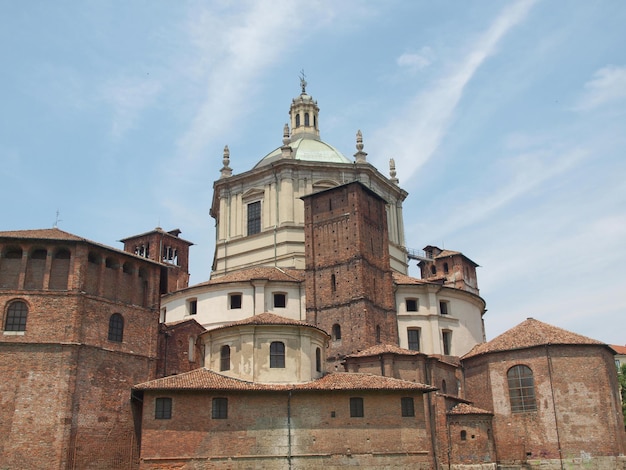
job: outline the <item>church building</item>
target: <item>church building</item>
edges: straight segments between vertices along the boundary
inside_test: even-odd
[[[189,286],[188,266],[191,243],[180,237],[181,231],[157,229],[123,239],[122,251],[55,229],[0,232],[0,369],[3,379],[0,390],[0,468],[101,469],[311,469],[325,468],[498,469],[626,469],[626,441],[612,347],[531,318],[487,343],[484,329],[485,301],[480,295],[475,262],[462,253],[428,245],[420,252],[406,248],[402,203],[409,196],[400,186],[392,159],[387,177],[368,162],[360,130],[356,135],[356,151],[350,159],[320,138],[320,109],[301,79],[301,94],[292,100],[280,146],[266,154],[250,169],[236,174],[230,166],[238,160],[225,148],[209,211],[216,224],[216,247],[210,280]],[[417,260],[421,278],[408,275],[408,264]]]

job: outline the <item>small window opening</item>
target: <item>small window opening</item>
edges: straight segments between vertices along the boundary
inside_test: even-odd
[[[172,399],[168,397],[159,397],[161,398],[156,398],[155,403],[155,419],[171,419],[172,413]]]
[[[274,308],[285,308],[286,306],[286,294],[282,293],[275,293],[273,297],[274,299]]]
[[[406,306],[406,310],[409,312],[417,312],[418,310],[419,302],[418,304],[418,299],[407,299],[405,300]]]
[[[415,417],[414,401],[413,397],[402,397],[401,400],[401,413],[402,417]]]
[[[230,309],[241,309],[242,305],[242,295],[240,294],[230,294],[229,298],[230,304]]]
[[[227,419],[228,415],[228,398],[216,397],[218,398],[213,398],[212,403],[212,419]]]
[[[451,342],[452,332],[450,331],[442,331],[443,349],[443,354],[446,355],[451,355]]]
[[[363,398],[359,397],[351,397],[350,400],[350,417],[364,417],[364,413]]]
[[[463,429],[460,433],[460,438],[462,441],[466,441],[467,439],[467,432],[464,430]]]
[[[316,366],[316,372],[321,372],[322,365],[321,364],[321,350],[320,348],[316,348],[315,354]]]
[[[408,350],[419,351],[420,349],[420,329],[416,328],[412,328],[407,330],[408,344]]]
[[[123,338],[124,321],[122,315],[118,313],[113,313],[110,318],[109,321],[108,340],[115,342],[122,342]]]
[[[270,368],[285,368],[285,347],[284,343],[280,342],[272,342],[270,345]]]
[[[230,346],[226,345],[223,345],[220,350],[220,371],[226,371],[230,370],[230,352],[231,354]]]
[[[339,324],[334,324],[332,327],[332,335],[331,335],[333,340],[337,341],[341,339],[341,328]]]

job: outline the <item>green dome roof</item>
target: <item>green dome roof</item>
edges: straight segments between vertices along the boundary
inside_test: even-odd
[[[344,156],[344,155],[331,145],[317,139],[303,137],[289,143],[293,151],[292,158],[296,160],[329,163],[352,163],[352,161]],[[254,166],[256,168],[270,164],[280,159],[282,154],[281,146],[265,156]]]

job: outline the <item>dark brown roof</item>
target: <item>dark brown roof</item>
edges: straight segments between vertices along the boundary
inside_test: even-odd
[[[547,345],[604,345],[604,343],[539,321],[529,317],[527,320],[498,336],[489,342],[478,344],[462,357],[463,360],[476,356],[484,354],[513,350],[530,348]]]
[[[271,384],[250,382],[225,376],[204,368],[200,368],[189,372],[154,380],[136,385],[134,390],[173,390],[200,391],[204,390],[235,391],[297,391],[364,390],[409,390],[429,392],[437,389],[428,385],[387,377],[357,373],[332,373],[312,382],[293,384]]]
[[[267,312],[262,313],[212,329],[209,331],[211,332],[235,326],[254,325],[266,325],[270,326],[274,325],[285,326],[304,326],[317,329],[325,333],[325,331],[314,325],[304,321],[287,318],[282,316]]]
[[[188,245],[193,245],[193,243],[184,239],[180,238],[179,235],[182,231],[179,229],[175,229],[168,231],[163,230],[161,227],[156,227],[155,229],[148,232],[145,232],[141,234],[127,237],[119,241],[124,243],[124,242],[154,234],[155,233],[180,240]]]
[[[0,238],[11,238],[30,239],[51,240],[74,241],[88,242],[93,243],[93,242],[56,228],[52,228],[48,229],[21,230],[13,231],[0,231]]]
[[[348,355],[347,358],[354,357],[361,357],[374,356],[387,353],[391,353],[401,355],[408,355],[413,356],[423,354],[418,351],[404,349],[394,345],[384,344],[379,344],[353,354]]]
[[[481,409],[465,403],[460,403],[455,406],[446,413],[449,415],[493,415],[493,413],[489,411]]]

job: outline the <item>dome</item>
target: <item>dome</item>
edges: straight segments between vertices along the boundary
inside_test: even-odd
[[[288,145],[292,148],[292,158],[296,160],[320,162],[325,163],[352,163],[352,161],[344,156],[341,152],[331,145],[317,139],[303,137],[292,142]],[[258,168],[272,163],[281,159],[282,151],[281,146],[262,158],[254,168]]]

